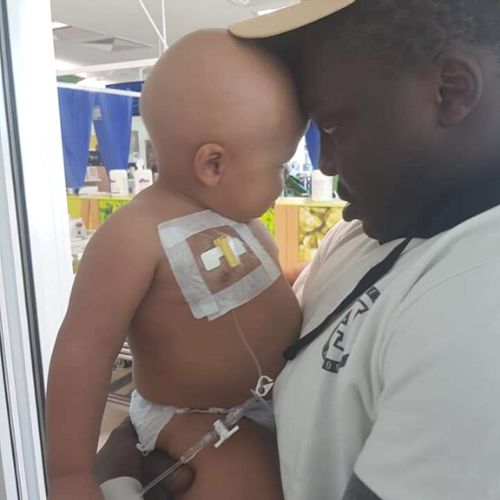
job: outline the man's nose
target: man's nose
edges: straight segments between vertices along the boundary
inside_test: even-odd
[[[337,174],[334,164],[334,153],[332,145],[329,138],[324,132],[321,133],[320,154],[319,167],[323,174],[330,176],[333,176]]]

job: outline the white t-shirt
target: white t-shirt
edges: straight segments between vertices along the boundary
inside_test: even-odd
[[[390,272],[380,282],[337,318],[329,328],[290,363],[279,377],[274,394],[283,482],[286,500],[341,500],[353,471],[382,500],[498,500],[500,496],[500,275],[500,206],[429,240],[413,240]],[[366,272],[385,257],[400,241],[380,245],[363,234],[360,223],[341,223],[328,234],[314,260],[296,283],[296,291],[304,310],[303,335],[312,330],[348,295]]]

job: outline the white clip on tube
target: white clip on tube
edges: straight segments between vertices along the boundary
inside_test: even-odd
[[[239,426],[235,425],[231,430],[227,428],[222,420],[217,420],[214,424],[214,428],[220,438],[218,442],[213,446],[217,449],[226,441],[239,430]]]
[[[133,500],[143,500],[144,495],[166,478],[178,470],[182,466],[187,464],[194,458],[208,445],[214,442],[219,438],[217,442],[214,446],[218,448],[240,429],[236,424],[243,418],[246,409],[255,399],[251,399],[241,405],[231,410],[227,415],[223,421],[219,420],[214,423],[214,429],[204,435],[200,441],[186,452],[181,457],[178,461],[144,488],[139,496]]]

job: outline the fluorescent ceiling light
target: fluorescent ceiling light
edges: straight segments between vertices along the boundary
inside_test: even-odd
[[[56,60],[55,63],[55,67],[56,71],[69,71],[77,67],[75,64],[67,61],[60,60]]]
[[[158,59],[145,59],[147,60],[127,61],[119,63],[104,64],[92,66],[77,67],[73,65],[67,70],[60,70],[57,72],[58,76],[75,75],[73,74],[84,72],[88,74],[99,73],[110,71],[116,71],[126,69],[133,69],[137,68],[139,69],[153,67],[156,63]]]
[[[261,6],[265,8],[269,7],[274,4],[282,5],[287,0],[229,0],[229,2],[245,7],[256,7]],[[287,3],[292,3],[292,0],[291,0]]]
[[[240,6],[249,8],[254,9],[255,14],[260,10],[265,11],[269,10],[270,11],[278,10],[281,8],[298,3],[300,0],[226,0],[229,2]]]
[[[274,9],[268,9],[260,10],[256,12],[258,16],[266,15],[277,11],[281,9],[276,8]]]
[[[281,7],[275,8],[268,8],[260,10],[253,10],[252,12],[256,15],[260,16],[270,14],[274,12],[278,11],[285,8],[289,6],[290,5],[286,5]]]
[[[54,30],[67,27],[68,25],[64,23],[56,22],[52,22],[52,30]]]
[[[87,78],[77,83],[77,85],[82,86],[94,88],[106,88],[107,85],[112,83],[112,82],[102,79],[91,78],[93,77]]]

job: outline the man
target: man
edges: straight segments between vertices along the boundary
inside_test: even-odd
[[[340,195],[348,201],[344,219],[325,239],[314,261],[300,277],[295,288],[305,311],[302,341],[285,353],[290,361],[277,382],[274,394],[284,492],[287,500],[459,500],[500,498],[498,466],[500,459],[500,378],[496,370],[500,341],[500,296],[495,292],[500,276],[500,162],[500,2],[491,0],[307,0],[295,6],[230,28],[235,36],[258,40],[283,56],[295,72],[305,110],[321,129],[321,168],[325,174],[340,176]]]

